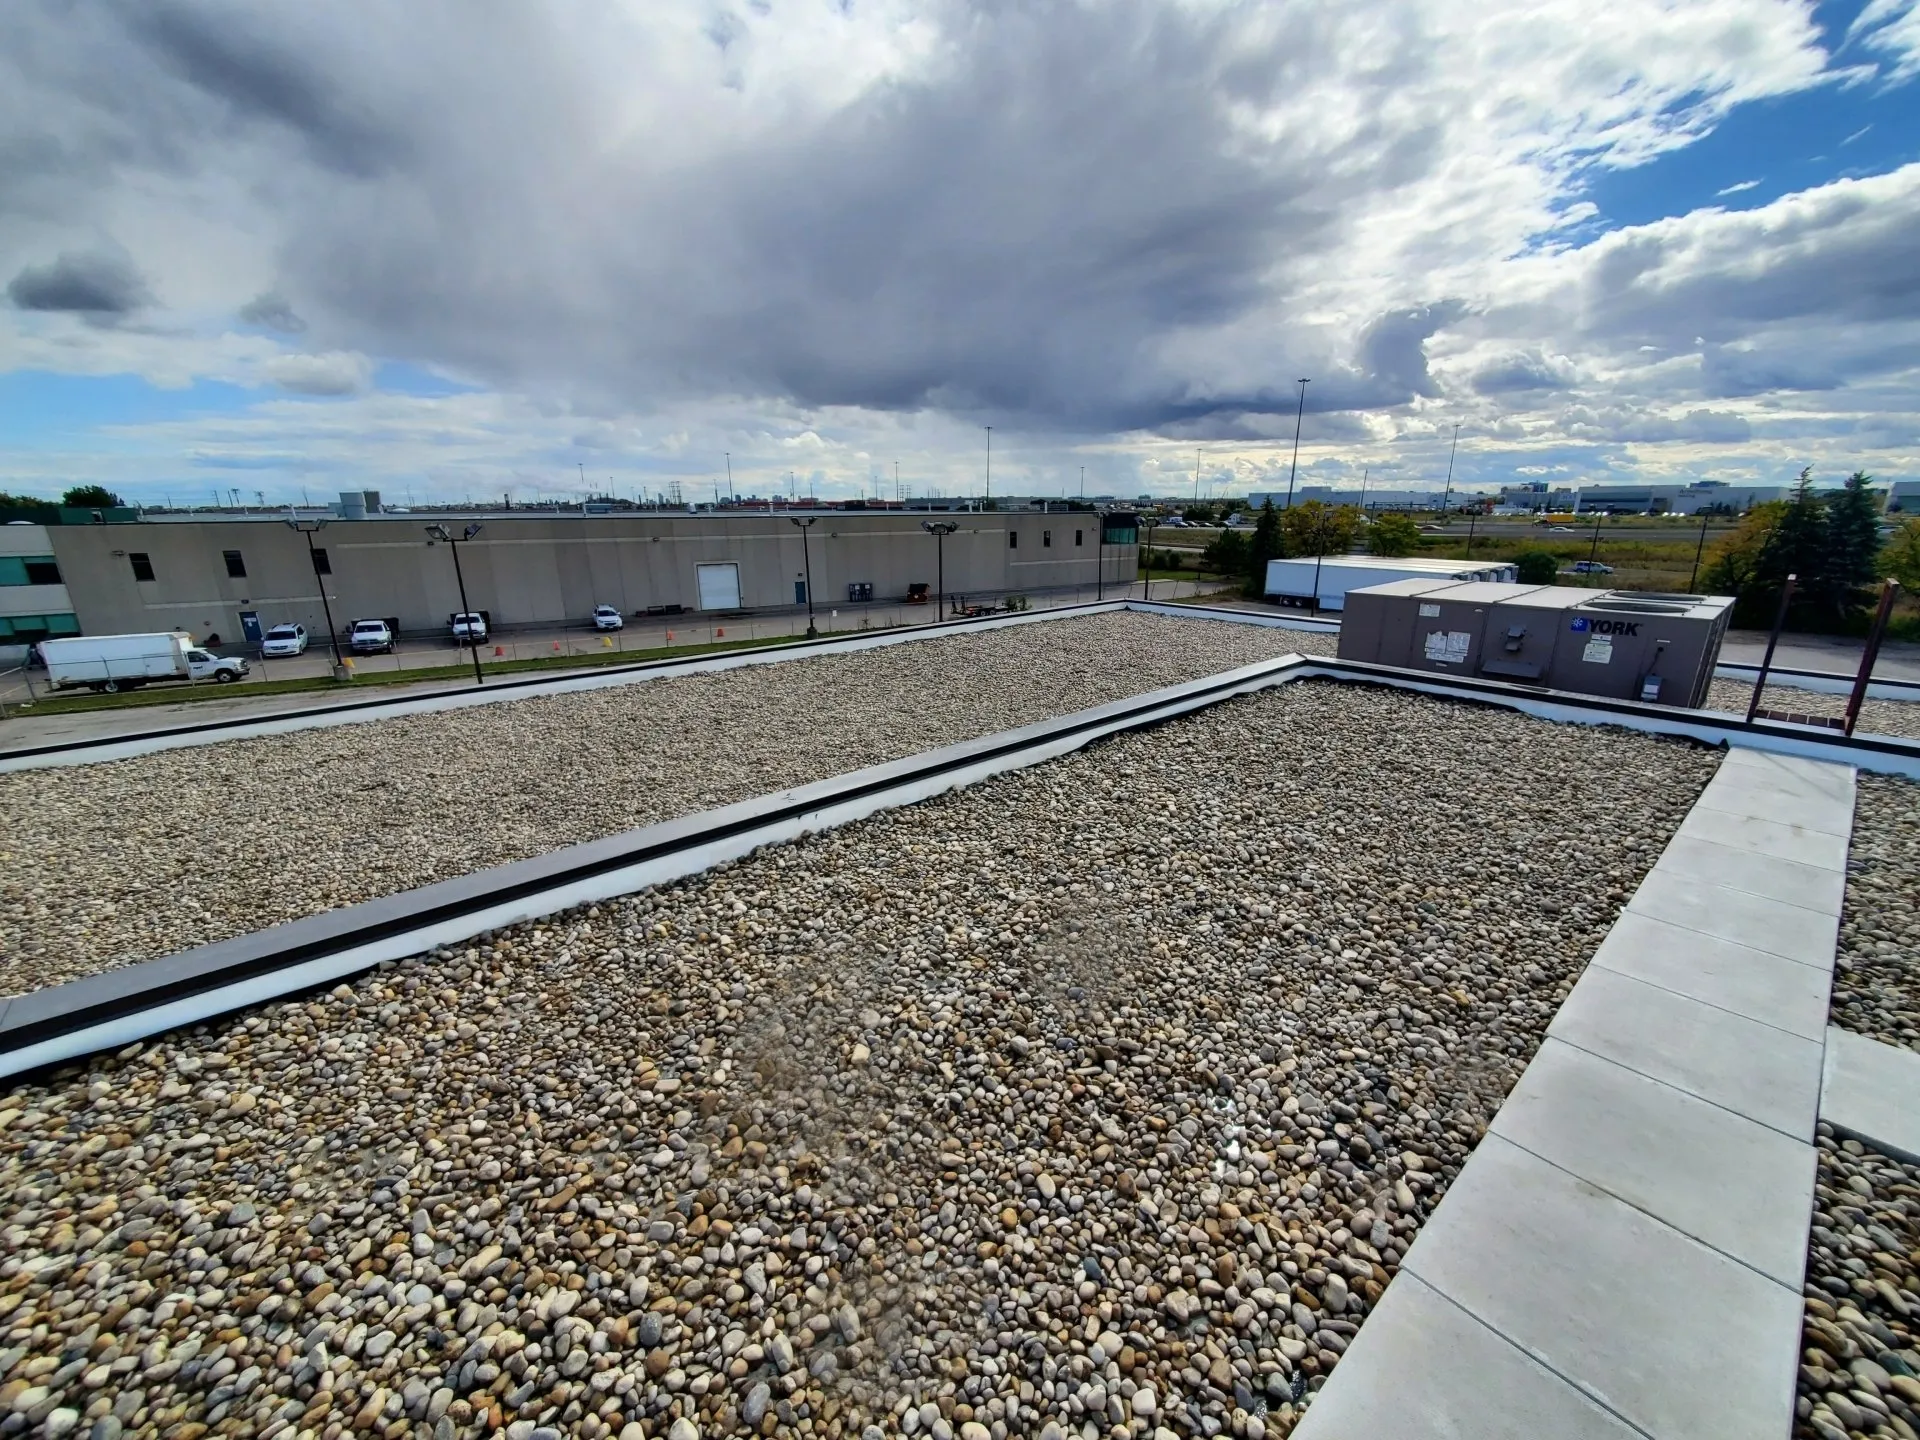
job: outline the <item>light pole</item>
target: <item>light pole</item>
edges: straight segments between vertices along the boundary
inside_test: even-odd
[[[730,504],[735,496],[734,485],[731,473],[730,452],[724,452],[727,477],[727,491]]]
[[[289,518],[286,523],[305,537],[311,563],[319,590],[327,623],[334,665],[334,678],[339,681],[349,678],[351,672],[345,667],[338,645],[337,635],[331,615],[325,580],[320,569],[319,559],[312,537],[329,522],[324,518],[303,519]]]
[[[1104,512],[1096,511],[1097,562],[1096,567],[1097,600],[1104,600],[1104,533],[1106,516]]]
[[[993,426],[984,426],[986,434],[985,491],[983,508],[991,510],[991,436]]]
[[[1588,580],[1591,585],[1597,558],[1597,547],[1600,534],[1601,520],[1606,511],[1596,508],[1594,528],[1591,542],[1587,568]]]
[[[1703,509],[1701,528],[1692,570],[1689,581],[1688,594],[1693,593],[1702,559],[1710,515],[1707,509]]]
[[[944,538],[957,529],[957,522],[947,521],[922,521],[922,529],[936,538],[937,554],[937,568],[938,610],[936,621],[946,618],[947,601],[944,586]]]
[[[1142,568],[1143,588],[1143,600],[1150,600],[1151,568],[1152,557],[1151,544],[1151,536],[1155,526],[1150,522],[1145,526],[1147,538],[1143,554],[1145,558],[1145,563]]]
[[[446,542],[452,550],[462,615],[467,616],[472,614],[464,587],[463,571],[459,553],[460,544],[470,542],[483,530],[481,522],[467,524],[461,537],[456,537],[443,525],[435,524],[425,528],[430,540]],[[479,643],[469,623],[467,639],[470,645],[476,685],[484,684],[479,651]]]
[[[1202,450],[1196,446],[1196,460],[1194,490],[1194,505],[1198,505],[1200,497],[1200,482],[1201,462]]]
[[[801,529],[803,541],[803,557],[808,615],[807,635],[809,639],[818,637],[814,616],[814,595],[811,579],[808,532],[818,519],[817,515],[806,517],[789,517],[792,524]]]
[[[1297,472],[1298,449],[1304,412],[1304,398],[1309,378],[1302,378],[1297,382],[1301,388],[1296,419],[1296,431],[1293,444],[1293,455],[1288,487],[1286,508],[1290,510]]]
[[[1456,422],[1453,428],[1453,435],[1446,478],[1446,483],[1441,514],[1443,521],[1450,510],[1451,477],[1454,466],[1454,459],[1457,452],[1457,442],[1460,425]]]

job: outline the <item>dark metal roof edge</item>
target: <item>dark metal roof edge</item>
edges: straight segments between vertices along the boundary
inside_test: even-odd
[[[668,854],[734,836],[915,780],[929,779],[1004,755],[1133,719],[1132,729],[1154,724],[1167,707],[1225,697],[1243,686],[1289,672],[1303,662],[1290,655],[900,759],[706,811],[679,817],[459,876],[11,997],[0,1008],[0,1054],[273,972]]]

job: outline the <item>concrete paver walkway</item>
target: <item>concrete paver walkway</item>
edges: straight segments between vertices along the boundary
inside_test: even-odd
[[[1399,1275],[1295,1433],[1302,1440],[1372,1437],[1639,1436],[1653,1440],[1785,1436],[1791,1431],[1805,1256],[1816,1166],[1813,1143],[1829,1037],[1825,1026],[1854,800],[1851,768],[1735,749],[1633,898],[1550,1027],[1546,1040],[1407,1256]]]

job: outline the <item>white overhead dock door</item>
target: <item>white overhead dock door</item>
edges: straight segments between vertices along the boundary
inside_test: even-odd
[[[739,574],[737,562],[698,564],[696,569],[699,608],[704,611],[741,609]]]

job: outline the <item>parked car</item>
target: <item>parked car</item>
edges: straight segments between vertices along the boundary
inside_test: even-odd
[[[1551,526],[1549,533],[1580,533],[1572,527],[1563,526]]]
[[[620,611],[611,605],[599,605],[594,608],[592,619],[596,631],[618,631],[624,628],[624,618]]]
[[[488,640],[489,629],[486,616],[480,612],[466,612],[450,615],[450,626],[455,645],[477,645]]]
[[[1571,568],[1572,572],[1578,574],[1613,574],[1615,568],[1603,562],[1593,561],[1576,561]]]
[[[354,621],[350,632],[349,647],[355,654],[391,653],[395,647],[395,631],[385,619],[363,619]]]
[[[261,652],[263,657],[279,657],[296,656],[304,652],[308,645],[308,633],[303,626],[296,624],[280,624],[270,628],[263,639]]]

